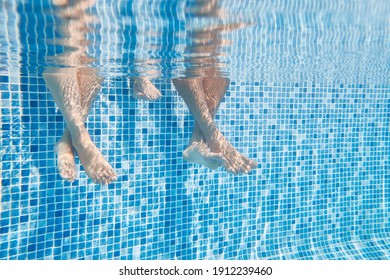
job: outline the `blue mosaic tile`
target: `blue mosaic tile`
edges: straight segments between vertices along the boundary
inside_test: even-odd
[[[0,10],[1,25],[20,38],[20,42],[0,33],[0,43],[8,53],[0,52],[0,83],[1,113],[0,117],[1,195],[0,226],[0,259],[184,259],[390,259],[388,209],[390,205],[389,186],[390,103],[387,60],[389,3],[354,1],[219,1],[220,6],[237,13],[233,19],[243,21],[247,26],[221,36],[231,46],[224,46],[227,55],[220,61],[232,81],[216,116],[217,125],[229,141],[241,152],[258,161],[259,168],[245,176],[234,176],[220,169],[214,171],[183,161],[182,152],[191,136],[194,121],[188,109],[173,87],[170,78],[183,74],[187,28],[193,25],[215,23],[220,24],[235,23],[225,19],[198,20],[186,14],[182,1],[158,1],[146,11],[135,1],[117,1],[118,10],[113,9],[110,0],[101,1],[87,10],[100,20],[90,24],[94,32],[88,32],[88,55],[96,59],[92,64],[101,70],[105,80],[87,121],[87,128],[98,147],[117,172],[119,180],[107,186],[95,185],[76,159],[78,178],[72,183],[64,182],[58,174],[53,146],[63,133],[65,124],[42,78],[45,67],[52,64],[47,57],[62,54],[64,47],[49,43],[58,38],[59,21],[50,1],[36,0],[33,4],[8,1],[10,9]],[[134,100],[131,96],[133,85],[127,78],[137,74],[137,57],[151,56],[159,61],[160,77],[153,81],[163,94],[162,100],[153,103]],[[155,30],[153,34],[140,34],[138,30]],[[138,17],[144,13],[148,15],[143,21]]]

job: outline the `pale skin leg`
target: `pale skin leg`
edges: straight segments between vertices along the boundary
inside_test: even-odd
[[[64,163],[71,165],[72,159],[74,162],[74,155],[72,156],[70,144],[75,148],[82,164],[88,176],[96,183],[103,184],[107,184],[117,179],[117,177],[113,169],[103,157],[92,141],[89,134],[86,129],[84,123],[86,117],[100,87],[100,83],[96,77],[88,76],[91,73],[84,73],[81,70],[74,68],[67,69],[63,68],[50,72],[45,72],[43,76],[53,98],[63,115],[67,125],[67,128],[57,147],[57,150]],[[85,82],[80,83],[81,79]]]
[[[57,105],[60,109],[65,119],[67,125],[63,135],[55,146],[55,150],[58,156],[58,167],[61,177],[69,181],[74,181],[76,177],[75,158],[75,149],[88,176],[96,183],[105,184],[109,183],[116,178],[116,174],[112,168],[103,157],[92,141],[84,125],[86,119],[94,101],[101,87],[102,79],[96,75],[96,71],[92,68],[84,67],[90,60],[87,54],[85,46],[87,27],[86,23],[94,21],[94,18],[85,11],[94,4],[94,0],[80,1],[57,0],[53,0],[53,4],[63,8],[56,10],[57,16],[63,19],[61,27],[61,31],[64,38],[63,44],[70,47],[69,52],[65,52],[56,58],[61,65],[69,66],[71,68],[53,68],[45,72],[43,76],[48,87]]]
[[[207,99],[204,93],[202,78],[179,78],[172,80],[179,94],[184,100],[195,119],[206,141],[210,151],[222,157],[222,164],[227,171],[234,174],[239,174],[246,173],[257,167],[257,163],[241,154],[228,142],[216,126],[215,124],[207,103]],[[200,137],[198,132],[195,136],[195,140]]]
[[[219,106],[221,101],[225,94],[230,80],[224,78],[218,77],[202,77],[202,83],[204,95],[212,118],[214,118]],[[206,140],[203,135],[197,122],[195,120],[195,125],[193,131],[191,142],[192,140],[197,141],[203,140],[204,141]]]
[[[91,108],[101,87],[101,84],[103,79],[99,77],[91,70],[86,68],[77,72],[77,76],[79,92],[81,96],[80,100],[81,104],[81,110],[82,118],[85,122],[87,118]],[[70,131],[66,128],[63,135],[60,140],[56,143],[55,147],[55,151],[57,154],[58,165],[58,169],[62,178],[72,183],[76,178],[77,174],[76,170],[75,161],[74,149],[72,143]]]
[[[211,169],[216,169],[223,164],[224,160],[222,153],[213,153],[207,145],[206,141],[200,128],[196,120],[189,145],[183,152],[183,157],[186,161],[198,163],[206,166]],[[221,101],[226,92],[229,80],[224,78],[218,77],[204,77],[206,78],[201,78],[205,97],[212,119],[214,117]]]

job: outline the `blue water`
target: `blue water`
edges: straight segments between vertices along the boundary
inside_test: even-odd
[[[48,67],[64,67],[55,58],[72,49],[61,33],[63,23],[51,1],[7,1],[0,3],[1,186],[0,259],[390,259],[390,223],[388,211],[390,204],[390,86],[389,82],[390,56],[390,4],[386,1],[329,0],[319,1],[288,0],[218,1],[219,15],[205,16],[194,13],[197,1],[99,1],[87,10],[93,18],[87,25],[86,44],[91,67],[95,67],[106,79],[87,121],[87,127],[95,143],[118,174],[118,181],[107,186],[93,184],[77,160],[78,178],[74,183],[64,182],[58,174],[53,146],[63,133],[65,123],[42,78],[42,72]],[[197,60],[190,48],[210,41],[218,46],[213,52],[204,54],[212,66],[232,82],[216,116],[217,126],[237,150],[258,162],[259,168],[246,175],[231,175],[221,168],[213,171],[199,165],[185,162],[181,156],[191,136],[193,117],[171,83],[170,78],[196,74],[196,70],[211,66]],[[156,102],[135,101],[131,96],[132,86],[127,79],[149,72],[164,98]],[[218,37],[199,42],[195,37],[197,29],[221,26],[226,30]]]

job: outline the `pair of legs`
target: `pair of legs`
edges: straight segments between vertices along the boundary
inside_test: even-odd
[[[50,91],[65,120],[67,126],[60,140],[56,143],[55,148],[58,160],[58,167],[61,177],[67,181],[72,182],[76,179],[75,149],[87,174],[95,183],[102,184],[109,184],[117,179],[116,173],[110,165],[104,158],[91,139],[84,125],[94,101],[101,87],[102,78],[98,77],[93,69],[87,68],[60,68],[48,70],[43,74],[46,84]],[[132,95],[137,99],[146,100],[156,100],[160,98],[161,94],[147,78],[141,77],[134,78],[134,86]]]
[[[186,161],[199,163],[213,169],[223,166],[229,172],[235,174],[247,173],[257,167],[257,163],[241,154],[228,142],[216,126],[214,119],[216,112],[229,84],[229,80],[219,77],[196,77],[194,78],[177,78],[172,81],[179,94],[184,100],[195,119],[195,123],[190,143],[183,153],[183,156]]]
[[[47,70],[43,74],[46,84],[52,95],[55,102],[59,108],[66,122],[66,128],[60,140],[56,143],[55,148],[58,158],[58,167],[61,177],[66,180],[71,182],[76,179],[75,150],[87,174],[95,183],[102,184],[107,184],[117,179],[115,171],[105,159],[92,141],[90,136],[84,124],[94,101],[101,87],[102,79],[96,75],[95,70],[88,68],[56,68]]]

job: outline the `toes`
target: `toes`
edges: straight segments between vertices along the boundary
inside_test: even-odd
[[[160,99],[162,96],[162,94],[156,89],[152,90],[149,93],[150,100],[154,100],[153,101]]]
[[[239,171],[239,174],[244,174],[248,172],[248,168],[247,170],[246,165],[243,164],[238,167]]]
[[[230,164],[231,165],[231,169],[232,169],[235,175],[240,174],[242,173],[241,169],[242,165],[242,162],[237,159],[233,159]]]
[[[154,95],[153,100],[157,100],[161,98],[162,97],[162,93],[161,95],[160,91],[157,90]]]
[[[257,168],[258,165],[256,161],[250,159],[245,156],[241,155],[241,161],[242,159],[244,166],[245,164],[246,169],[253,169]]]
[[[102,173],[98,173],[96,177],[96,180],[98,184],[100,184],[105,185],[106,183],[106,181],[103,174]]]
[[[112,169],[111,169],[109,174],[110,182],[116,181],[118,178],[118,177],[114,170]]]
[[[229,160],[227,160],[224,165],[224,166],[227,171],[228,172],[234,175],[237,175],[238,174],[238,170],[236,169],[236,165]]]
[[[64,174],[63,172],[61,175],[62,178],[67,181],[71,183],[74,181],[75,181],[76,177],[76,173],[72,171],[68,172]]]
[[[236,167],[237,173],[239,174],[243,174],[247,173],[247,170],[245,165],[242,161],[242,163]]]
[[[246,174],[248,173],[257,167],[257,164],[255,165],[254,166],[250,164],[244,163],[242,166],[242,173]]]
[[[103,165],[101,166],[100,166],[99,170],[96,171],[95,176],[90,176],[94,183],[99,184],[106,185],[111,183],[117,179],[117,176],[115,172],[110,165]]]
[[[252,170],[253,169],[257,167],[257,163],[254,161],[238,153],[236,154],[234,153],[228,156],[226,162],[222,164],[228,172],[235,175],[242,174],[246,174]]]
[[[75,176],[74,176],[69,172],[64,171],[60,172],[60,174],[61,178],[69,182],[73,182],[75,180]]]
[[[162,97],[161,93],[146,93],[139,91],[137,91],[133,93],[133,97],[136,99],[140,100],[153,101],[160,99]]]
[[[103,185],[104,184],[108,184],[114,181],[115,179],[116,181],[116,176],[115,172],[111,169],[111,167],[108,169],[104,171],[106,172],[103,172],[101,181]]]

